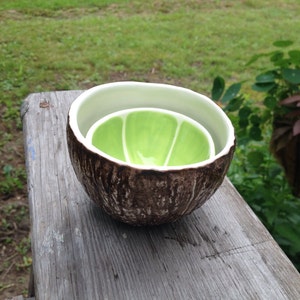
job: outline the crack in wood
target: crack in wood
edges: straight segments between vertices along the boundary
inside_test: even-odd
[[[184,248],[187,244],[190,245],[191,245],[195,247],[200,245],[200,244],[194,241],[190,241],[189,239],[185,238],[182,236],[170,237],[172,236],[165,236],[164,238],[169,240],[173,240],[179,243],[182,248]]]
[[[29,111],[29,105],[28,101],[23,101],[21,106],[20,113],[21,119],[23,123],[23,119],[28,111]]]
[[[117,273],[113,267],[111,267],[113,274],[114,279],[117,280],[119,279],[119,276],[118,271]]]

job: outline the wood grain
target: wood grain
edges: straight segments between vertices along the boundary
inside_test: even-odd
[[[300,275],[227,178],[213,197],[202,207],[190,215],[175,223],[154,227],[138,228],[116,222],[96,207],[88,198],[74,175],[67,151],[65,131],[68,110],[72,101],[83,91],[65,91],[30,94],[24,102],[22,112],[28,181],[28,187],[32,233],[33,268],[35,281],[36,299],[242,299],[300,299]]]

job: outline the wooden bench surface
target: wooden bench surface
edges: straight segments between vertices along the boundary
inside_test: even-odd
[[[35,283],[35,294],[37,299],[128,299],[132,300],[161,299],[300,299],[300,275],[292,264],[227,178],[217,192],[204,206],[175,223],[155,227],[137,228],[116,222],[104,213],[89,200],[75,176],[68,155],[65,132],[67,115],[71,102],[83,91],[63,91],[31,94],[25,99],[22,109],[32,233],[33,268]]]

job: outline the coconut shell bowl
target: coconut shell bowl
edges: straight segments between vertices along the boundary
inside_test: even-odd
[[[184,216],[191,213],[205,203],[215,192],[221,184],[229,168],[235,148],[234,129],[229,119],[219,106],[207,97],[188,89],[165,84],[134,82],[116,82],[96,86],[82,93],[71,105],[68,116],[67,129],[67,142],[71,161],[76,175],[90,199],[116,220],[133,225],[156,225],[175,221]]]

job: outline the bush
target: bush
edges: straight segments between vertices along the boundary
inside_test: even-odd
[[[298,269],[300,271],[300,201],[296,196],[300,196],[300,162],[298,158],[300,154],[300,113],[300,50],[288,50],[289,46],[294,44],[290,41],[276,41],[273,45],[279,49],[266,53],[254,55],[246,65],[252,64],[259,59],[269,58],[270,68],[266,68],[256,77],[252,89],[253,93],[260,101],[255,100],[245,93],[241,93],[241,89],[245,82],[234,83],[225,90],[225,80],[219,76],[215,78],[212,90],[212,98],[220,104],[231,119],[236,129],[237,145],[236,153],[230,168],[228,175],[233,183]],[[282,51],[283,47],[287,51]],[[261,93],[262,97],[257,94]]]

